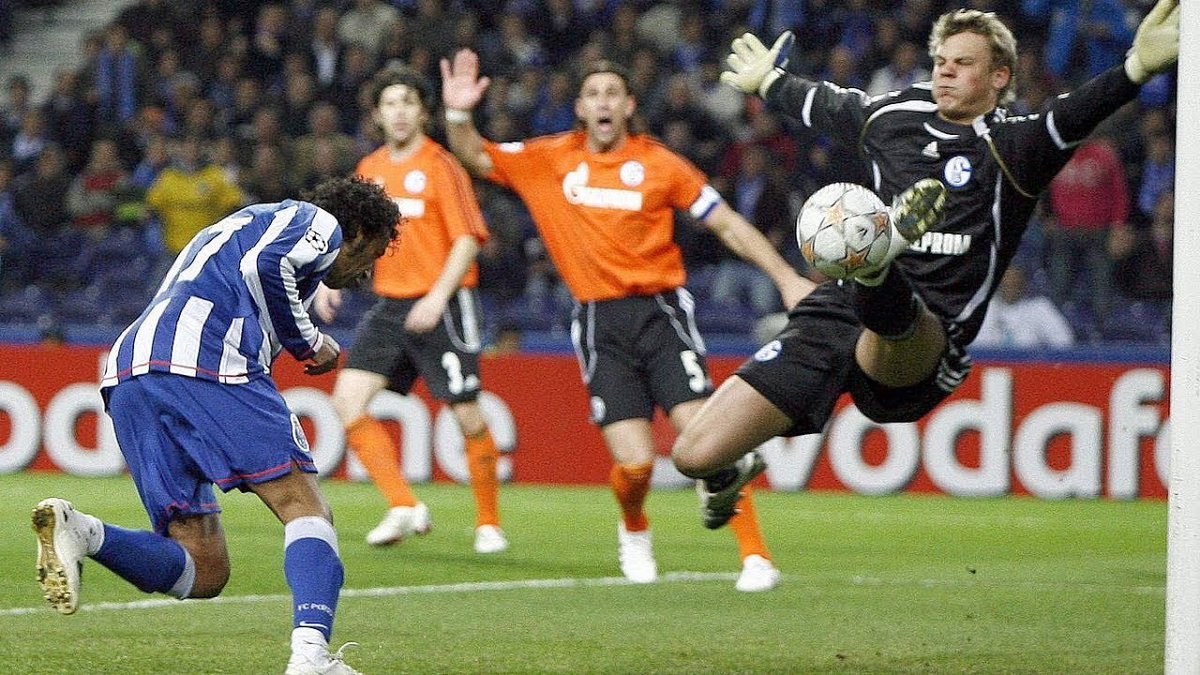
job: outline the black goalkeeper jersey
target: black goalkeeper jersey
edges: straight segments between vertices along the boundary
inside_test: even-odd
[[[938,117],[930,83],[920,83],[898,92],[872,97],[861,91],[787,75],[778,79],[767,93],[768,105],[846,147],[859,149],[868,163],[875,190],[885,202],[921,178],[939,178],[949,189],[945,222],[902,253],[896,262],[930,309],[946,324],[949,336],[959,345],[969,344],[978,332],[992,294],[1015,253],[1038,198],[1080,143],[1100,122],[1137,95],[1138,88],[1119,65],[1089,81],[1073,93],[1056,98],[1037,114],[1010,117],[1001,107],[967,125],[952,124]]]

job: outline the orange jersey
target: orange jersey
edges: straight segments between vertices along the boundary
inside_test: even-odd
[[[373,286],[376,295],[394,298],[416,298],[425,295],[440,276],[454,241],[465,234],[473,236],[482,244],[489,236],[468,175],[452,154],[434,141],[426,138],[415,154],[403,161],[392,161],[388,147],[382,147],[363,158],[358,164],[357,173],[364,178],[381,185],[397,204],[404,220],[394,249],[378,259],[374,269]],[[464,277],[461,286],[469,288],[477,286],[478,267],[473,263]]]
[[[650,137],[633,134],[619,150],[598,154],[587,149],[585,132],[577,131],[515,143],[483,143],[494,167],[486,178],[516,191],[528,207],[553,262],[575,299],[583,303],[663,292],[683,285],[686,277],[681,252],[673,240],[674,210],[689,211],[695,218],[704,218],[721,199],[702,173],[689,162]]]

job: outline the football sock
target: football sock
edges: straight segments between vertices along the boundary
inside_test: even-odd
[[[916,329],[922,306],[920,299],[916,296],[909,282],[902,273],[897,271],[886,275],[877,286],[868,286],[861,284],[854,284],[859,319],[865,327],[887,340],[903,340],[911,337]]]
[[[174,540],[150,531],[130,530],[112,525],[103,524],[103,540],[96,551],[89,553],[93,559],[144,592],[168,593],[176,597],[186,597],[190,592],[195,576],[195,566],[190,556],[182,546]]]
[[[400,470],[397,451],[394,443],[382,424],[370,416],[364,415],[351,424],[347,429],[347,443],[366,470],[373,483],[387,501],[390,507],[407,506],[415,506],[418,501]]]
[[[750,486],[748,485],[743,488],[744,495],[737,502],[738,513],[730,519],[729,525],[733,532],[738,545],[740,558],[744,559],[751,555],[758,555],[770,560],[770,557],[759,524]]]
[[[499,525],[498,500],[498,489],[499,483],[496,472],[497,450],[494,439],[486,428],[481,433],[466,438],[466,450],[470,480],[477,510],[476,526],[489,525]]]
[[[338,553],[336,532],[328,520],[314,515],[294,519],[285,526],[284,572],[287,582],[292,592],[294,628],[311,628],[319,631],[327,642],[331,634],[339,594],[344,578],[344,569]]]
[[[642,465],[627,465],[615,464],[610,472],[610,484],[622,512],[623,521],[627,532],[639,532],[650,528],[644,509],[644,505],[650,486],[653,463]]]

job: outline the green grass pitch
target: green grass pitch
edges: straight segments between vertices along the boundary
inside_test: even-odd
[[[817,493],[759,493],[759,512],[774,557],[784,573],[782,585],[770,594],[740,594],[732,588],[738,561],[730,532],[701,529],[691,491],[655,491],[648,504],[663,582],[644,587],[621,583],[615,561],[616,505],[607,489],[505,486],[500,501],[511,550],[489,558],[471,551],[473,510],[468,488],[445,485],[415,486],[434,514],[432,534],[383,550],[362,543],[384,508],[370,485],[326,481],[323,486],[334,508],[347,575],[333,642],[361,642],[347,653],[347,663],[367,673],[1152,673],[1162,670],[1167,506],[1161,502],[966,500],[925,496],[873,498]],[[129,479],[80,479],[43,473],[0,476],[0,673],[281,673],[288,655],[290,612],[282,569],[282,528],[252,495],[222,496],[233,567],[232,580],[218,601],[167,602],[137,591],[94,563],[85,566],[82,610],[73,617],[58,616],[42,601],[34,576],[30,508],[47,495],[69,498],[81,509],[123,526],[144,528],[146,520]]]

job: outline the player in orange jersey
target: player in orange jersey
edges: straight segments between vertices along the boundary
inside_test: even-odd
[[[366,536],[370,545],[389,545],[432,528],[427,507],[416,498],[400,470],[395,445],[380,422],[368,414],[368,402],[384,388],[406,394],[419,376],[424,379],[434,397],[449,404],[465,437],[469,472],[477,509],[474,549],[479,553],[498,553],[509,547],[499,524],[496,448],[477,399],[480,389],[478,359],[480,343],[475,256],[488,235],[468,174],[451,154],[426,136],[430,103],[428,82],[409,69],[391,68],[379,72],[371,84],[374,121],[382,128],[386,143],[358,163],[357,174],[382,185],[398,205],[404,221],[395,251],[377,260],[372,287],[380,299],[362,319],[347,366],[337,377],[332,403],[347,430],[347,442],[391,507],[381,523]],[[331,320],[341,297],[326,291],[318,300],[318,315]]]
[[[527,204],[550,255],[577,303],[571,332],[583,376],[591,397],[592,415],[615,462],[610,480],[623,516],[618,528],[619,562],[628,580],[646,584],[658,578],[644,506],[656,454],[650,424],[655,406],[662,408],[678,432],[700,409],[713,389],[704,361],[705,347],[694,322],[692,297],[683,286],[686,278],[680,251],[673,241],[673,212],[686,211],[720,238],[729,249],[762,269],[777,285],[787,306],[792,306],[814,287],[787,264],[760,232],[728,206],[693,165],[655,140],[628,129],[636,106],[622,67],[606,62],[593,63],[584,74],[575,104],[580,129],[518,143],[495,144],[480,137],[470,115],[490,81],[479,76],[478,56],[468,49],[441,63],[449,145],[470,171],[514,190]],[[776,587],[780,574],[770,559],[747,491],[738,503],[740,513],[732,522],[743,561],[738,590],[763,591]]]

